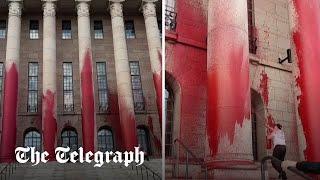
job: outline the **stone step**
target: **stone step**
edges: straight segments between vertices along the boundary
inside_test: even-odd
[[[106,164],[101,167],[94,167],[94,163],[82,163],[84,164],[76,163],[75,164],[71,163],[62,164],[55,162],[49,162],[45,164],[40,164],[36,166],[32,166],[32,164],[19,164],[13,175],[9,178],[11,179],[40,180],[44,179],[61,180],[83,180],[90,179],[99,180],[105,179],[134,180],[147,179],[148,174],[148,179],[152,179],[152,173],[144,171],[141,172],[139,168],[137,168],[133,165],[126,167],[121,164],[112,163]],[[161,160],[151,160],[144,165],[148,167],[153,171],[157,173],[162,171],[158,169],[159,165],[161,168]]]

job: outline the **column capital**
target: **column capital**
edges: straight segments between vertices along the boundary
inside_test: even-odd
[[[78,16],[89,16],[90,7],[89,2],[91,2],[91,0],[74,0],[79,3],[77,4],[76,9],[77,7],[77,12]]]
[[[9,4],[8,7],[9,5],[9,16],[16,16],[20,17],[22,12],[22,2],[24,1],[20,0],[8,0]]]
[[[110,13],[112,18],[115,17],[123,17],[123,5],[120,3],[126,1],[124,0],[109,0],[110,4],[111,2],[110,7]]]
[[[155,2],[158,0],[143,0],[142,8],[143,14],[146,17],[156,17],[156,7]]]
[[[58,0],[42,0],[43,4],[43,16],[46,17],[50,16],[51,17],[55,17],[56,13],[56,7],[55,2]]]

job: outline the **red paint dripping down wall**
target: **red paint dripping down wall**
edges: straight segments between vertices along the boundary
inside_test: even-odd
[[[318,0],[311,0],[305,1],[297,0],[293,0],[294,7],[297,15],[296,22],[296,28],[294,32],[292,32],[292,36],[296,51],[296,54],[298,58],[298,66],[300,73],[296,80],[297,86],[301,89],[301,94],[298,98],[299,103],[298,108],[299,115],[302,123],[304,134],[306,140],[305,159],[309,161],[320,161],[320,144],[318,139],[320,126],[320,113],[319,109],[320,95],[320,53],[319,49],[320,45],[320,8]]]
[[[177,39],[174,39],[175,43],[174,44],[166,43],[166,76],[167,74],[166,80],[173,78],[176,85],[180,87],[180,94],[175,94],[175,96],[179,97],[180,104],[175,103],[174,107],[178,107],[180,116],[174,119],[179,119],[179,123],[174,123],[180,127],[173,127],[180,132],[176,132],[178,138],[194,153],[199,155],[199,157],[205,157],[205,141],[202,141],[207,138],[205,134],[206,126],[206,103],[207,91],[206,84],[207,80],[206,71],[206,48],[207,20],[203,13],[206,11],[203,7],[198,5],[204,1],[200,0],[187,1],[183,0],[177,0],[176,2],[178,15],[177,18],[177,26],[175,32],[166,32],[166,38],[171,35],[167,33],[176,34]],[[181,158],[186,154],[181,151]],[[175,87],[169,87],[172,89]]]
[[[56,109],[56,105],[57,107],[56,100],[56,94],[50,90],[47,90],[42,99],[43,113],[42,111],[43,119],[42,123],[43,135],[43,142],[44,150],[48,152],[49,154],[48,160],[54,160],[55,158],[56,134],[57,136]]]
[[[238,7],[239,3],[235,0],[227,1],[209,1],[208,10],[208,57],[207,64],[208,86],[207,115],[207,132],[211,156],[216,157],[221,139],[226,136],[231,144],[240,143],[234,141],[236,124],[242,128],[244,120],[250,120],[250,109],[251,109],[249,77],[249,53],[247,29],[243,29],[247,26],[247,19],[238,19],[239,14],[247,14],[246,8]],[[218,153],[228,153],[228,149],[222,149],[227,151]],[[241,153],[250,153],[248,148],[248,152],[238,152]],[[241,15],[240,17],[248,17]],[[247,3],[245,0],[243,3]]]
[[[0,150],[0,161],[3,162],[9,162],[14,161],[14,153],[16,142],[16,123],[17,109],[18,87],[18,71],[15,63],[13,63],[9,69],[6,69],[4,85],[4,94],[3,107],[2,128],[2,132]]]
[[[268,126],[273,127],[275,126],[275,121],[271,114],[270,114],[268,109],[269,101],[269,78],[266,72],[263,70],[261,73],[261,77],[262,77],[260,81],[260,92],[262,96],[266,109],[267,117],[266,124],[267,122]],[[267,149],[271,149],[272,147],[272,140],[268,140],[266,134],[266,147]],[[267,134],[271,133],[271,130],[267,129]]]
[[[83,147],[85,152],[91,151],[94,152],[95,126],[95,114],[94,93],[93,87],[92,66],[92,62],[91,51],[89,48],[86,53],[83,61],[84,63],[81,72],[81,96],[82,102],[81,100],[82,106],[82,121],[83,143]]]

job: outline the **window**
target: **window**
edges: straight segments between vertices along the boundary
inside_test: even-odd
[[[0,20],[0,39],[5,39],[6,37],[6,21],[4,20]]]
[[[144,151],[145,152],[150,153],[149,142],[147,130],[144,128],[138,127],[137,130],[137,134],[138,144],[140,148],[140,151]]]
[[[107,84],[107,80],[106,67],[106,63],[104,62],[98,62],[96,63],[97,73],[97,80],[98,86],[99,104],[99,111],[106,111],[108,106],[108,94],[107,89],[108,91]]]
[[[135,34],[134,23],[133,21],[125,21],[125,30],[126,38],[129,39],[133,39],[135,38]]]
[[[28,70],[29,68],[28,75],[28,106],[27,111],[30,112],[37,112],[38,110],[38,63],[36,62],[30,62],[29,65]]]
[[[94,39],[103,39],[103,26],[102,21],[94,21]]]
[[[114,143],[113,134],[111,130],[106,127],[104,127],[99,130],[98,133],[98,150],[103,152],[108,151],[113,151],[114,149]]]
[[[139,62],[137,61],[130,61],[130,68],[131,80],[133,96],[134,103],[134,107],[136,112],[140,112],[145,110],[144,99],[143,95],[141,79],[140,72]]]
[[[71,127],[63,129],[61,136],[62,147],[70,147],[70,152],[75,151],[79,150],[78,149],[78,139],[77,132],[74,128]]]
[[[72,63],[63,63],[63,89],[64,111],[69,112],[73,111],[74,110],[73,95],[73,72]]]
[[[41,136],[39,132],[35,130],[30,130],[26,132],[24,136],[24,147],[35,147],[36,152],[37,151],[41,151]],[[29,153],[25,154],[29,157],[30,157],[30,150]]]
[[[253,54],[256,54],[257,47],[256,43],[257,39],[255,34],[255,30],[254,13],[254,0],[247,0],[248,8],[248,19],[249,41],[249,52]]]
[[[30,24],[29,35],[30,39],[39,39],[39,24],[38,20],[30,20]]]
[[[62,23],[62,39],[71,39],[71,33],[72,35],[71,28],[71,21],[69,20],[63,20]]]

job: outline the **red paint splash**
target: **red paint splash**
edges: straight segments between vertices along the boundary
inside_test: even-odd
[[[50,90],[47,90],[42,99],[42,104],[43,110],[42,108],[43,122],[42,126],[43,130],[43,142],[44,150],[48,152],[50,156],[46,159],[53,160],[55,159],[55,155],[56,137],[57,133],[56,112],[56,106],[57,108],[55,93]]]
[[[273,117],[268,113],[267,120],[268,127],[269,126],[273,128],[275,127],[275,121]],[[266,147],[267,149],[271,149],[272,147],[272,141],[271,139],[267,139],[267,136],[266,137]],[[269,134],[270,134],[273,132],[269,129],[267,129],[267,135]]]
[[[275,121],[271,114],[270,114],[268,109],[269,101],[269,78],[266,72],[263,70],[261,73],[262,79],[260,81],[260,92],[264,102],[265,106],[267,110],[267,120],[266,122],[268,126],[273,127],[275,126]],[[271,130],[267,129],[266,142],[266,147],[267,149],[271,149],[272,147],[272,141],[271,139],[267,139],[267,135],[271,133]]]
[[[158,51],[158,58],[160,62],[160,72],[156,73],[153,73],[153,78],[156,91],[156,100],[157,106],[159,117],[160,130],[161,128],[162,130],[162,55],[160,51]]]
[[[4,86],[3,112],[2,123],[2,132],[0,150],[0,158],[1,162],[10,162],[14,160],[14,153],[16,142],[16,125],[17,109],[18,87],[18,71],[15,63],[13,63],[10,68],[10,69],[6,71],[5,75]]]
[[[123,144],[123,148],[128,151],[130,150],[134,150],[134,147],[137,146],[136,126],[135,116],[134,114],[133,107],[133,103],[131,108],[129,108],[125,105],[128,103],[126,103],[124,98],[125,96],[120,95],[122,94],[118,94],[119,109],[120,123],[120,124],[122,135],[123,141],[122,139]]]
[[[293,1],[297,16],[297,31],[292,33],[292,37],[296,48],[296,52],[298,59],[298,65],[300,73],[296,80],[297,86],[301,89],[301,94],[298,98],[299,103],[298,108],[299,115],[301,119],[302,124],[307,146],[304,152],[306,160],[320,162],[320,144],[318,139],[320,126],[320,113],[319,109],[320,95],[320,79],[319,81],[320,73],[320,53],[319,49],[320,45],[320,8],[318,0],[309,0],[307,1],[295,0]]]
[[[85,152],[91,151],[94,152],[95,122],[95,110],[94,97],[92,67],[92,63],[91,50],[88,49],[86,52],[83,62],[84,62],[81,72],[81,94],[82,102],[81,100],[82,106],[82,117],[83,147]]]

